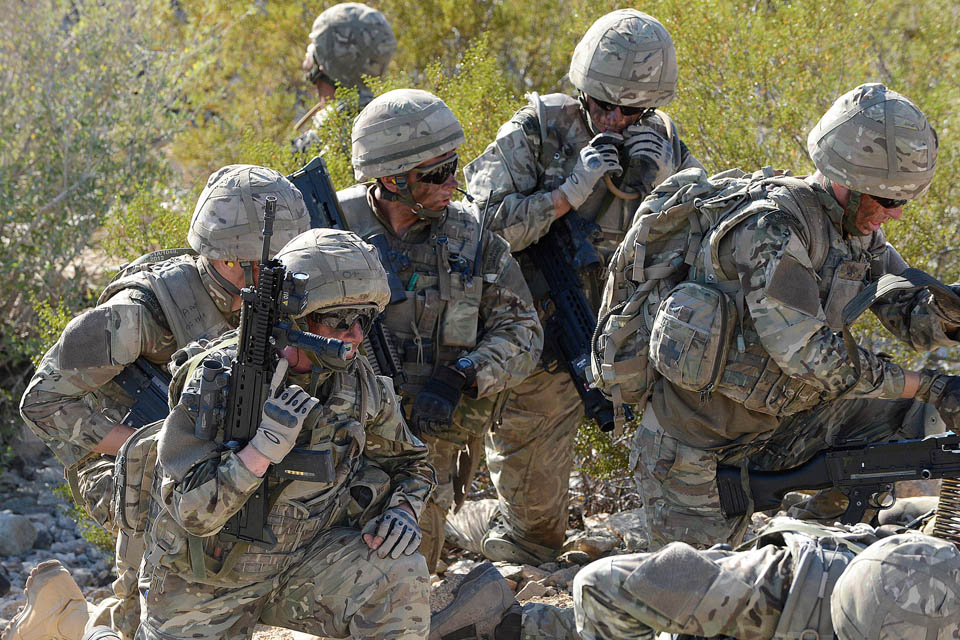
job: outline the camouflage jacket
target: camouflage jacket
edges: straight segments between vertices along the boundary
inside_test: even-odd
[[[531,103],[521,109],[499,129],[496,139],[481,155],[464,168],[468,189],[482,211],[488,206],[488,226],[506,239],[515,253],[533,244],[548,231],[556,216],[551,194],[573,171],[580,151],[593,137],[575,99],[563,94],[552,94],[540,97],[531,95]],[[683,169],[700,166],[671,126],[671,130],[660,113],[649,116],[644,122],[671,140],[674,165],[659,174],[642,165],[630,167],[624,159],[625,176],[616,179],[623,190],[639,193],[640,199],[627,201],[613,196],[601,179],[592,194],[575,214],[599,227],[592,239],[605,265],[629,228],[638,204],[657,184],[670,175]],[[521,255],[518,259],[535,301],[539,304],[546,296],[546,285],[528,257]],[[602,285],[598,282],[585,282],[586,292],[595,310],[599,307],[599,291]]]
[[[460,357],[470,357],[476,368],[477,395],[481,398],[492,396],[519,383],[533,371],[539,358],[543,343],[543,333],[527,286],[506,242],[499,236],[485,229],[481,232],[476,207],[463,202],[451,203],[442,219],[435,222],[420,219],[399,237],[378,211],[369,185],[356,185],[337,193],[349,228],[366,240],[377,235],[385,236],[390,255],[382,256],[388,269],[396,273],[406,290],[406,300],[389,305],[382,316],[403,364],[406,381],[398,383],[398,390],[405,402],[413,397],[438,367],[452,364]]]
[[[160,366],[166,365],[175,351],[191,340],[214,337],[237,322],[237,314],[231,311],[232,297],[208,275],[202,261],[193,257],[179,257],[151,266],[146,270],[111,284],[111,295],[97,306],[73,319],[56,342],[43,357],[21,400],[20,411],[26,423],[53,451],[64,466],[69,467],[91,453],[100,442],[123,418],[133,402],[131,397],[111,380],[127,366],[141,356]],[[194,273],[204,291],[191,292],[198,296],[207,294],[220,315],[214,318],[202,315],[185,324],[181,319],[190,317],[191,309],[183,308],[177,322],[171,323],[166,316],[176,304],[182,304],[187,295],[178,296],[175,290],[165,305],[157,300],[155,285],[150,276],[175,268]],[[181,330],[178,338],[171,325]]]
[[[774,429],[782,417],[839,397],[899,398],[904,388],[904,368],[885,357],[860,346],[859,355],[862,371],[859,379],[840,332],[842,310],[864,287],[886,273],[899,274],[908,266],[879,229],[868,236],[851,237],[842,231],[843,209],[832,194],[818,184],[812,184],[819,210],[803,214],[808,217],[819,215],[828,222],[816,233],[776,201],[788,197],[782,187],[771,190],[765,199],[752,203],[757,211],[727,233],[719,243],[720,280],[739,281],[744,310],[738,321],[717,390],[709,399],[682,389],[662,378],[654,385],[652,404],[665,430],[691,445],[708,440],[714,444]],[[890,333],[917,350],[929,350],[958,343],[945,333],[944,318],[927,289],[891,294],[870,308]],[[695,280],[703,281],[705,252],[701,251],[694,266]],[[745,349],[737,348],[741,336]]]
[[[428,448],[410,432],[403,419],[390,379],[375,375],[365,357],[359,356],[353,366],[343,373],[315,370],[309,374],[288,377],[287,384],[298,384],[321,401],[308,416],[297,440],[297,448],[331,452],[333,476],[330,482],[279,481],[270,477],[268,494],[273,503],[268,521],[278,538],[278,544],[268,552],[254,547],[242,554],[236,568],[241,574],[270,568],[307,543],[312,536],[332,526],[353,525],[406,501],[418,517],[436,482],[433,468],[426,461]],[[165,421],[160,437],[157,476],[161,479],[154,484],[151,524],[147,532],[147,562],[185,575],[192,572],[187,547],[189,535],[203,537],[204,551],[213,559],[222,559],[233,545],[216,536],[226,522],[265,481],[253,474],[234,452],[216,444],[223,440],[222,425],[214,441],[200,441],[192,435],[198,416],[200,372],[190,371],[178,404]],[[213,358],[228,367],[236,352],[235,332],[230,332],[198,358]]]

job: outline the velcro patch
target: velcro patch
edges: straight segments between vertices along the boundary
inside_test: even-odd
[[[818,287],[814,276],[809,269],[790,256],[784,256],[780,261],[766,290],[768,297],[781,303],[790,308],[801,312],[813,317],[817,317],[821,306]]]
[[[108,306],[88,311],[73,319],[67,326],[62,335],[62,346],[60,352],[60,368],[71,370],[102,367],[111,365],[110,349],[111,341],[109,327],[112,313]]]

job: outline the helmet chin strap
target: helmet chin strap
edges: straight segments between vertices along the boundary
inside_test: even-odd
[[[857,214],[861,204],[862,194],[851,189],[849,199],[844,209],[843,225],[843,231],[850,236],[865,236],[870,234],[864,232],[857,228],[856,223]]]
[[[600,133],[595,124],[590,114],[586,95],[582,91],[578,90],[578,101],[581,113],[592,136],[595,136]]]
[[[423,220],[435,220],[440,218],[445,214],[445,209],[435,210],[425,208],[422,204],[414,199],[405,175],[398,176],[390,176],[399,190],[399,193],[395,193],[383,185],[381,179],[381,186],[379,195],[386,200],[401,202],[409,207],[412,214]]]

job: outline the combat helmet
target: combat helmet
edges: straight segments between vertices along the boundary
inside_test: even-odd
[[[674,45],[668,32],[658,20],[635,9],[622,9],[606,14],[593,23],[576,46],[570,64],[569,77],[574,86],[582,93],[599,100],[624,106],[641,106],[653,108],[666,105],[674,99],[678,75],[678,69]]]
[[[263,238],[262,232],[265,198],[272,195],[277,198],[276,217],[273,229],[272,247],[280,247],[309,228],[309,217],[301,192],[278,171],[254,165],[228,165],[211,174],[198,200],[191,220],[187,239],[191,247],[201,255],[209,259],[243,261],[258,261],[261,257]]]
[[[405,178],[406,173],[426,160],[453,151],[465,142],[464,132],[455,115],[441,99],[429,92],[413,89],[401,89],[388,92],[377,97],[364,108],[355,120],[352,131],[352,162],[356,178],[360,181],[394,176],[402,194],[394,197],[410,205],[413,211],[423,217],[437,217],[443,213],[426,210],[418,203],[414,202]],[[388,198],[394,195],[384,188],[380,193]]]
[[[319,310],[359,307],[370,307],[381,313],[391,298],[385,272],[376,249],[353,232],[327,228],[313,228],[289,241],[275,256],[290,272],[306,274],[309,278],[306,291],[306,302],[302,311],[294,317],[301,318]]]
[[[954,545],[939,539],[917,533],[908,533],[888,537],[873,544],[854,558],[839,578],[830,598],[831,617],[835,633],[840,640],[897,640],[907,638],[917,638],[926,640],[954,638],[960,630],[960,553]]]
[[[878,83],[862,84],[840,97],[823,116],[808,135],[808,151],[815,166],[826,178],[849,189],[856,194],[866,194],[894,200],[910,200],[925,193],[933,179],[936,167],[938,144],[937,134],[918,107],[907,98]]]
[[[397,41],[389,24],[381,12],[360,3],[341,3],[324,10],[315,20],[312,27],[304,65],[308,72],[308,79],[313,84],[324,75],[332,85],[338,83],[347,87],[365,87],[362,76],[382,76],[397,49]]]

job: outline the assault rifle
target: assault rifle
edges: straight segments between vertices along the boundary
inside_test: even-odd
[[[311,228],[334,228],[342,230],[350,230],[345,220],[324,160],[321,156],[315,156],[308,164],[287,177],[301,191],[310,216]],[[362,343],[364,353],[371,357],[376,374],[387,376],[399,383],[405,381],[401,359],[379,315],[373,322],[369,333]],[[377,249],[381,262],[387,273],[390,292],[390,305],[406,300],[406,292],[393,266],[385,236],[379,234],[364,240]]]
[[[159,367],[145,358],[139,357],[114,377],[113,381],[132,397],[134,401],[128,412],[121,421],[122,424],[138,429],[146,425],[165,418],[169,414],[168,399],[168,387],[171,376]]]
[[[614,427],[614,409],[612,403],[603,396],[599,390],[590,387],[586,373],[589,362],[592,337],[597,325],[597,318],[582,290],[581,271],[603,270],[603,263],[587,235],[588,224],[572,211],[554,222],[547,233],[536,243],[524,250],[547,282],[552,313],[544,327],[545,338],[566,366],[584,405],[586,416],[596,421],[602,431],[611,431]],[[633,413],[625,406],[629,420]]]
[[[241,307],[237,354],[232,363],[224,424],[224,444],[236,452],[253,438],[261,421],[263,409],[278,360],[277,348],[289,345],[310,350],[325,358],[345,359],[350,346],[340,340],[326,338],[295,330],[281,316],[300,313],[304,306],[308,278],[306,274],[289,272],[279,260],[270,260],[270,244],[276,207],[276,197],[267,196],[264,215],[263,246],[256,288],[246,287],[241,290]],[[269,477],[277,477],[316,482],[331,482],[335,478],[331,452],[295,449],[278,465],[271,465],[271,471],[241,509],[230,518],[220,534],[223,539],[271,547],[276,544],[276,536],[266,523],[268,512]],[[203,362],[201,382],[201,417],[196,426],[196,437],[211,440],[216,433],[208,414],[217,404],[210,399],[220,379],[220,363],[213,360]]]
[[[748,512],[752,498],[754,510],[761,511],[778,507],[787,491],[799,489],[820,489],[836,487],[848,496],[849,504],[840,521],[847,524],[859,522],[867,508],[882,509],[891,507],[895,498],[894,485],[896,481],[960,477],[960,435],[949,432],[918,439],[865,444],[846,444],[821,452],[800,466],[782,471],[748,471],[749,497],[744,489],[739,467],[718,466],[717,479],[721,509],[728,518]]]

